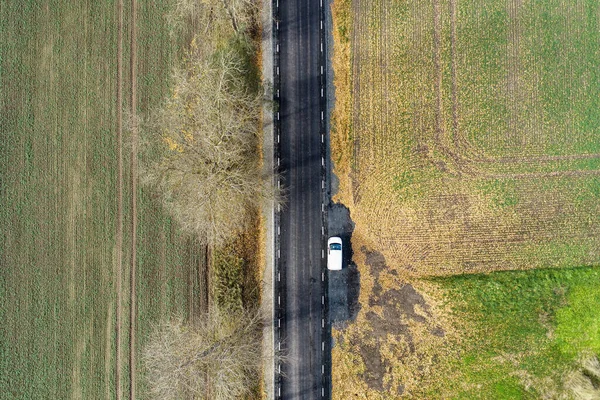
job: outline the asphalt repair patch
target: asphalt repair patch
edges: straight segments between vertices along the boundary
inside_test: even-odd
[[[341,271],[329,271],[328,287],[329,307],[329,317],[332,325],[337,329],[344,329],[348,322],[355,320],[359,310],[359,305],[358,300],[360,289],[360,276],[357,267],[352,260],[352,252],[351,239],[355,224],[350,217],[350,213],[347,207],[340,203],[330,203],[328,211],[328,228],[329,236],[337,236],[341,237],[343,244],[343,267]]]

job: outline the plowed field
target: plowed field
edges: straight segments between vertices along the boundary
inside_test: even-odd
[[[597,44],[600,39],[600,16],[595,7],[582,1],[523,2],[514,0],[504,2],[444,0],[425,1],[352,1],[351,51],[352,151],[348,167],[350,185],[340,198],[350,206],[358,230],[366,242],[383,252],[390,267],[414,276],[441,275],[513,269],[592,265],[600,263],[600,97]]]

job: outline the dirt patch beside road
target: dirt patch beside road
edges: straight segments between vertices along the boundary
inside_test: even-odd
[[[354,246],[361,249],[353,256],[361,272],[360,309],[354,323],[333,331],[334,340],[337,345],[333,350],[335,359],[340,361],[333,370],[334,399],[343,399],[366,394],[375,398],[392,398],[413,393],[418,383],[429,380],[427,372],[438,360],[447,342],[452,339],[451,334],[452,330],[442,317],[438,305],[424,295],[421,290],[403,280],[395,271],[390,269],[381,253],[372,250],[358,238],[354,237]]]

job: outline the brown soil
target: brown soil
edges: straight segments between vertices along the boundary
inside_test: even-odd
[[[446,334],[443,329],[432,322],[434,319],[429,306],[422,295],[411,285],[404,283],[395,288],[385,288],[382,274],[390,271],[382,254],[376,251],[371,251],[362,245],[361,251],[365,258],[365,264],[369,269],[374,281],[374,285],[368,298],[368,310],[365,314],[368,330],[365,340],[350,334],[348,338],[356,349],[364,364],[365,368],[362,378],[369,388],[382,392],[387,392],[393,395],[402,395],[405,385],[397,382],[393,384],[391,379],[386,379],[386,375],[391,373],[391,365],[382,352],[382,346],[389,342],[389,336],[394,337],[396,341],[406,344],[405,349],[395,356],[405,357],[414,356],[417,352],[411,324],[417,324],[425,326],[430,335],[442,337]]]
[[[386,371],[389,366],[387,362],[383,361],[382,360],[378,345],[370,345],[363,342],[359,348],[360,354],[365,366],[365,371],[362,377],[367,385],[371,388],[381,392],[390,388],[385,388],[383,384],[383,378]],[[370,314],[375,314],[371,312]],[[369,314],[367,316],[368,319]]]
[[[243,280],[242,299],[245,305],[259,304],[261,293],[259,289],[261,286],[261,258],[262,258],[260,246],[261,228],[261,215],[256,211],[252,216],[248,227],[240,236],[235,245],[236,250],[241,258],[245,260],[245,265],[243,275]]]

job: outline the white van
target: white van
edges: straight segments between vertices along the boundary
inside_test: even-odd
[[[328,241],[328,249],[327,266],[329,270],[342,270],[342,241],[340,237],[331,237]]]

